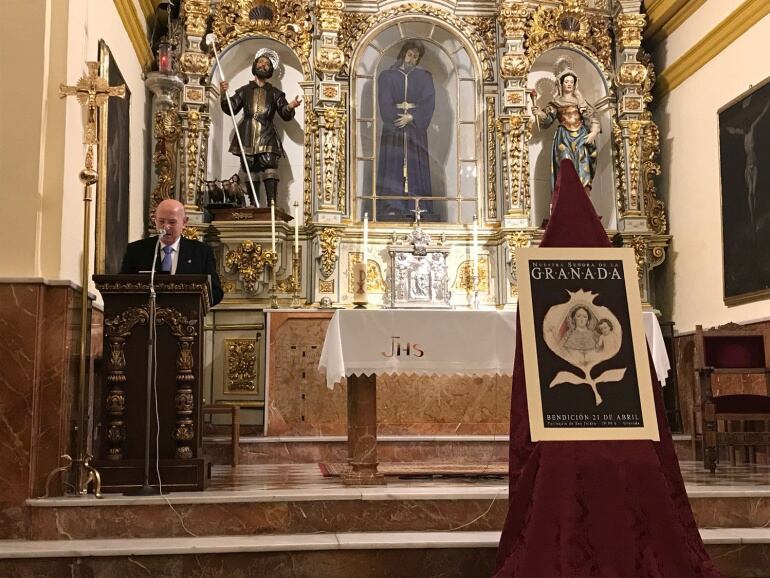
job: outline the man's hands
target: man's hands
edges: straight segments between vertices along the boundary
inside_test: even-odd
[[[587,135],[586,140],[587,144],[593,144],[595,140],[598,135],[598,131],[592,131]]]
[[[223,95],[226,93],[229,87],[229,83],[226,81],[221,81],[219,87],[220,85],[220,94]]]
[[[301,104],[302,102],[302,98],[301,100],[300,95],[297,95],[293,100],[288,103],[288,105],[290,109],[294,109],[298,108]]]
[[[399,116],[394,122],[394,126],[398,128],[403,128],[408,125],[412,123],[413,119],[412,115],[408,113],[404,113],[399,115]]]

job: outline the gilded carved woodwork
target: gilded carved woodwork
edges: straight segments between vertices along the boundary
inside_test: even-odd
[[[529,12],[525,3],[519,0],[504,0],[499,3],[498,19],[502,28],[505,38],[509,40],[519,38],[524,36],[526,29]]]
[[[526,76],[530,68],[531,64],[525,53],[509,52],[502,56],[500,68],[502,77],[507,79]]]
[[[334,271],[338,260],[338,245],[339,233],[336,228],[329,227],[321,229],[319,237],[321,247],[320,264],[320,273],[324,279],[330,277]]]
[[[323,294],[331,294],[335,293],[334,283],[334,279],[330,279],[328,280],[321,280],[319,283],[319,292]]]
[[[520,231],[509,234],[507,237],[507,241],[510,257],[510,290],[512,295],[518,295],[518,275],[516,259],[516,253],[519,248],[530,246],[532,238],[530,234]]]
[[[318,131],[318,125],[317,118],[314,111],[311,106],[305,106],[304,156],[303,187],[303,205],[304,221],[307,223],[311,222],[312,216],[313,163],[314,145],[317,141]]]
[[[354,49],[370,30],[387,21],[403,16],[422,16],[434,19],[444,23],[461,34],[471,45],[481,63],[483,81],[493,81],[497,50],[495,17],[460,17],[439,7],[416,2],[406,2],[395,7],[375,13],[360,13],[344,12],[340,33],[340,46],[346,60],[341,72],[349,73],[349,64]]]
[[[182,232],[182,236],[188,239],[193,240],[199,241],[201,236],[198,228],[194,226],[185,226]]]
[[[380,264],[371,259],[367,259],[366,268],[366,289],[368,293],[385,293],[387,289],[381,269]],[[352,252],[348,254],[348,290],[351,294],[355,292],[355,288],[356,284],[353,271],[354,266],[362,262],[362,252]]]
[[[626,206],[626,193],[627,189],[626,182],[626,159],[624,141],[621,127],[617,120],[613,117],[612,122],[612,139],[614,150],[614,155],[615,184],[616,194],[615,199],[617,212],[620,216],[624,213]]]
[[[658,128],[654,121],[649,120],[643,129],[642,138],[642,154],[644,197],[644,201],[649,227],[652,231],[658,234],[665,234],[667,227],[667,220],[664,203],[657,198],[655,182],[655,178],[661,173],[661,165],[657,162],[660,150],[660,138]]]
[[[155,150],[153,157],[154,170],[157,176],[157,182],[150,195],[150,218],[157,204],[166,199],[172,198],[176,174],[177,142],[180,135],[180,121],[177,111],[173,109],[156,111],[154,122],[155,144]]]
[[[648,71],[647,67],[638,62],[627,62],[622,64],[618,72],[617,81],[621,86],[628,86],[635,85],[642,86],[647,78]]]
[[[212,28],[223,50],[232,43],[246,37],[257,35],[270,38],[286,45],[295,53],[300,61],[305,79],[311,79],[310,57],[312,46],[312,27],[310,3],[297,0],[282,0],[278,2],[271,2],[267,0],[220,0],[215,9],[212,21]],[[265,10],[253,10],[263,6]]]
[[[618,40],[620,50],[631,49],[637,49],[641,47],[642,33],[646,23],[646,18],[644,14],[637,13],[635,14],[620,14],[617,18],[617,23],[619,31]]]
[[[192,36],[201,37],[206,34],[206,26],[208,17],[210,10],[210,0],[184,0],[184,16],[185,28],[187,35]]]
[[[456,273],[456,280],[452,289],[462,291],[469,295],[474,294],[473,263],[470,259],[460,263]],[[487,255],[478,255],[478,293],[489,293],[489,260]]]
[[[557,47],[571,47],[581,52],[589,52],[605,75],[612,70],[612,38],[607,32],[610,23],[609,19],[599,14],[587,14],[583,0],[565,0],[564,4],[556,7],[542,6],[536,10],[531,20],[527,40],[527,57],[532,62],[549,49]]]
[[[507,214],[520,214],[529,208],[529,168],[528,149],[525,145],[529,140],[531,136],[528,122],[522,117],[515,115],[501,116],[497,131],[502,135],[503,148],[502,153],[503,175],[503,187],[507,210]]]
[[[258,383],[257,370],[257,339],[225,339],[225,346],[227,361],[225,393],[256,392]]]
[[[497,141],[495,128],[497,123],[496,116],[496,99],[492,96],[486,96],[486,102],[487,124],[487,189],[486,197],[487,207],[487,214],[490,219],[497,219]]]
[[[248,292],[254,292],[261,280],[262,275],[266,266],[274,266],[277,262],[277,255],[270,250],[263,250],[262,244],[257,244],[250,240],[244,240],[237,249],[228,251],[225,255],[224,264],[224,268],[226,272],[237,272],[243,286]]]
[[[186,168],[183,189],[185,192],[184,204],[194,204],[197,196],[197,176],[200,163],[199,154],[200,134],[202,126],[201,119],[201,114],[196,110],[192,110],[187,113],[186,132]]]
[[[630,246],[633,247],[638,276],[640,283],[644,278],[645,266],[647,261],[647,257],[649,249],[649,242],[646,236],[634,236],[630,242]]]
[[[323,182],[320,200],[323,205],[335,207],[339,210],[344,210],[345,172],[346,161],[345,156],[345,127],[347,119],[344,107],[324,107],[322,111],[324,125],[321,134],[323,146]]]
[[[188,50],[183,53],[180,58],[180,70],[186,74],[202,76],[206,75],[211,65],[210,58],[207,54],[200,52],[196,52]]]
[[[322,31],[338,32],[341,28],[343,15],[344,3],[342,0],[319,0],[317,4],[318,20]]]

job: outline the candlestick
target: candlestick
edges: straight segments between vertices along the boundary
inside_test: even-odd
[[[299,255],[299,205],[296,200],[294,203],[294,251],[295,255]]]
[[[271,215],[271,231],[272,249],[274,256],[276,253],[276,241],[275,218],[275,205],[273,200],[270,205]]]
[[[368,254],[368,212],[364,212],[363,235],[363,262],[366,266]]]

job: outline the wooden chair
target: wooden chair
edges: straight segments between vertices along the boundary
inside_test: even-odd
[[[201,409],[203,414],[231,414],[231,427],[232,467],[237,467],[239,462],[240,447],[239,443],[240,439],[240,409],[238,405],[220,404],[206,404]]]
[[[736,324],[730,324],[706,331],[700,325],[696,326],[695,353],[695,371],[699,383],[701,396],[700,413],[702,422],[704,467],[715,473],[720,446],[728,446],[733,453],[736,446],[746,448],[748,461],[754,461],[757,446],[770,447],[770,432],[767,427],[770,422],[770,336],[767,331],[747,328]],[[762,421],[760,432],[756,427]],[[734,452],[730,459],[734,462]],[[697,429],[697,416],[694,424]]]

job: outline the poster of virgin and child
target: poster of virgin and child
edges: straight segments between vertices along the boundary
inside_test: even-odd
[[[636,264],[633,249],[609,248],[571,249],[534,247],[517,250],[517,269],[519,273],[519,306],[531,436],[534,441],[659,439],[644,330]]]

